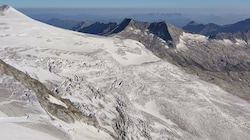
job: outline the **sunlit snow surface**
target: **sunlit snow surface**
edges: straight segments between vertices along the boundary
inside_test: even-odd
[[[81,111],[88,115],[96,115],[99,125],[116,135],[115,126],[117,119],[122,117],[123,121],[122,125],[127,133],[126,136],[131,139],[226,139],[237,139],[246,140],[250,138],[250,106],[248,102],[231,95],[218,87],[209,83],[202,81],[197,77],[189,75],[184,72],[177,67],[156,57],[141,44],[138,41],[107,37],[102,37],[78,33],[57,28],[35,21],[21,14],[12,8],[0,15],[0,58],[9,64],[27,73],[32,77],[37,79],[47,85],[52,84],[61,97],[69,99],[76,104]],[[49,126],[53,126],[54,132],[57,128],[59,132],[53,135],[38,128],[24,126],[18,122],[25,122],[29,121],[30,117],[26,118],[28,114],[19,115],[15,120],[15,115],[0,113],[0,135],[6,136],[6,139],[22,139],[33,140],[35,136],[44,139],[60,139],[65,133],[68,139],[112,139],[108,134],[82,122],[76,122],[73,124],[68,124],[58,120],[51,121],[46,113],[42,111],[41,107],[38,107],[41,113],[37,115],[43,116],[40,121],[44,121]],[[184,40],[179,48],[185,48],[185,42],[196,37],[197,41],[205,41],[204,36],[191,36],[187,33],[180,39]],[[20,129],[24,131],[19,135],[9,135],[7,134],[16,132]],[[65,105],[56,99],[50,98],[51,102]],[[8,89],[9,82],[5,80],[4,88]],[[4,102],[8,101],[9,98],[1,100],[0,106]],[[27,100],[23,106],[29,106],[30,102]],[[35,121],[31,121],[30,124],[38,123]],[[7,111],[1,108],[1,112]],[[9,92],[8,97],[12,97]]]

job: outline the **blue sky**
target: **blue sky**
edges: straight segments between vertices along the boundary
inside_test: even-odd
[[[1,0],[0,2],[3,4],[7,4],[12,6],[16,8],[220,8],[245,9],[250,8],[250,0]]]

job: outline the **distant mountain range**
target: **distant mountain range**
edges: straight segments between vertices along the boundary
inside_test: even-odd
[[[113,22],[107,23],[107,24],[99,22],[97,22],[93,24],[92,24],[88,22],[82,22],[73,27],[73,30],[76,31],[80,32],[93,34],[100,35],[104,35],[110,32],[115,29],[118,25],[117,23]]]
[[[42,20],[41,21],[50,25],[51,25],[62,28],[67,29],[72,29],[72,27],[79,23],[79,21],[71,20],[64,20],[56,18],[52,18],[54,19]]]
[[[205,70],[212,71],[246,71],[250,70],[250,64],[242,62],[236,65],[235,64],[235,58],[223,58],[223,61],[227,61],[225,64],[220,62],[215,64],[213,61],[209,62],[205,62],[208,60],[200,60],[197,55],[203,54],[203,56],[207,55],[205,46],[210,47],[218,46],[217,41],[223,40],[221,41],[226,44],[220,44],[220,46],[226,46],[227,42],[222,41],[225,39],[230,40],[232,45],[234,43],[248,47],[248,43],[250,39],[250,31],[244,31],[242,30],[247,29],[247,24],[245,24],[248,20],[234,24],[230,26],[225,27],[222,29],[232,29],[224,33],[218,33],[212,36],[208,37],[201,35],[188,33],[183,29],[165,22],[152,22],[154,23],[137,21],[132,19],[125,19],[111,31],[111,30],[104,35],[109,36],[119,36],[123,38],[127,38],[136,40],[140,42],[146,46],[150,50],[156,54],[160,57],[169,58],[170,57],[179,64],[184,66],[189,65],[193,65]],[[192,47],[189,49],[195,49],[191,52],[200,52],[196,55],[190,54],[182,50],[178,58],[174,52],[164,50],[167,48],[179,48],[183,43],[187,43],[191,45],[203,47],[201,48]],[[211,50],[214,58],[209,58],[212,56],[207,56],[210,60],[215,59],[220,61],[220,56],[219,54],[223,55],[228,54],[229,56],[232,49],[233,51],[233,47],[231,48],[227,48],[231,51],[220,50],[220,52],[213,52],[217,50],[215,49]],[[235,29],[232,27],[238,27],[241,25],[246,25],[238,32],[233,32]]]
[[[89,22],[94,24],[97,23],[104,23],[100,26],[102,26],[105,24],[114,23],[112,22],[119,23],[123,21],[124,17],[117,17],[107,16],[107,17],[95,15],[87,14],[76,15],[68,16],[70,15],[50,14],[38,14],[36,15],[29,15],[33,18],[48,24],[59,27],[67,29],[77,28],[77,25],[81,24],[81,21],[85,22]],[[146,14],[136,14],[125,16],[139,21],[150,22],[155,22],[166,21],[170,23],[179,27],[181,27],[187,24],[191,19],[182,14],[178,13],[165,13],[167,14],[161,13],[150,13]],[[93,30],[91,29],[90,34]],[[89,29],[86,30],[89,31]]]
[[[179,13],[148,13],[146,14],[133,14],[125,16],[126,17],[139,21],[148,22],[158,22],[165,21],[178,27],[182,27],[183,29],[187,31],[204,35],[209,36],[213,36],[219,33],[229,33],[242,32],[246,31],[250,29],[250,19],[238,22],[234,21],[240,21],[236,19],[242,19],[242,16],[236,16],[236,18],[229,19],[226,15],[225,17],[217,16],[201,16],[187,15]],[[58,27],[72,30],[87,33],[102,35],[107,33],[111,31],[118,26],[119,23],[123,21],[124,16],[114,16],[115,15],[106,16],[94,14],[85,13],[83,14],[74,15],[52,14],[30,14],[31,17],[38,20],[51,25]],[[88,23],[88,26],[81,27],[84,22]],[[223,25],[223,23],[229,23],[232,22],[236,22],[233,24],[227,24]],[[201,23],[207,23],[209,24],[198,24]],[[209,21],[212,23],[208,23]],[[198,23],[194,22],[197,21]]]
[[[152,22],[154,23],[138,21],[128,18],[126,19],[124,19],[120,24],[112,23],[106,23],[108,24],[98,22],[93,24],[83,22],[74,27],[73,30],[85,33],[89,33],[99,35],[109,35],[121,32],[129,28],[134,29],[134,32],[143,30],[147,30],[151,33],[161,38],[167,42],[168,42],[168,45],[173,46],[178,40],[180,35],[181,34],[177,32],[181,32],[181,28],[178,28],[166,22]]]
[[[241,42],[239,41],[248,42],[246,43],[247,45],[250,39],[250,30],[247,31],[244,31],[232,33],[218,33],[209,37],[211,39],[217,39],[222,40],[226,39],[231,41],[235,43],[239,42],[237,43]]]
[[[88,22],[82,22],[76,25],[72,30],[80,32],[93,34],[100,35],[109,35],[113,33],[117,33],[121,31],[130,24],[132,29],[134,25],[134,23],[136,21],[138,25],[135,27],[141,29],[141,28],[145,28],[147,27],[150,32],[154,34],[159,34],[159,36],[165,40],[169,40],[166,30],[167,27],[162,27],[166,24],[169,25],[165,22],[141,22],[128,18],[124,20],[119,24],[113,22],[107,23],[103,23],[97,22],[92,24]],[[193,21],[184,26],[183,29],[190,32],[199,34],[207,36],[211,39],[226,39],[230,40],[234,42],[236,41],[236,38],[242,40],[247,41],[249,37],[250,23],[250,19],[247,19],[233,24],[221,26],[213,23],[205,24],[199,24]],[[163,29],[159,30],[159,32],[156,32],[152,27],[157,25]],[[160,36],[163,35],[165,36]]]
[[[232,33],[241,32],[245,32],[249,30],[250,30],[250,19],[245,19],[247,20],[240,21],[233,24],[225,25],[221,26],[213,23],[205,24],[199,24],[193,21],[190,22],[190,23],[183,27],[183,29],[191,32],[200,34],[208,36],[213,36],[219,33]]]

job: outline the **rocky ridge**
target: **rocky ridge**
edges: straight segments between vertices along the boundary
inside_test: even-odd
[[[184,25],[183,29],[188,31],[191,32],[208,36],[215,36],[215,35],[223,33],[224,34],[233,34],[239,32],[243,33],[249,31],[250,29],[249,22],[250,24],[250,19],[245,19],[247,20],[240,21],[232,24],[224,25],[218,25],[213,23],[205,24],[199,24],[192,21],[185,26]]]
[[[141,26],[142,23],[131,20],[134,24],[129,24],[125,27],[119,32],[117,31],[110,35],[113,36],[117,36],[123,38],[128,38],[138,40],[143,44],[156,55],[161,58],[171,62],[175,64],[179,65],[188,72],[193,74],[198,75],[205,80],[220,85],[221,87],[235,95],[237,95],[249,101],[250,99],[250,88],[249,81],[250,59],[249,54],[250,48],[248,43],[249,41],[248,33],[223,34],[219,34],[214,37],[208,38],[202,35],[187,33],[180,28],[163,23],[143,23],[144,26]],[[152,29],[147,29],[151,26],[158,28]],[[165,34],[161,34],[160,31],[164,31]]]

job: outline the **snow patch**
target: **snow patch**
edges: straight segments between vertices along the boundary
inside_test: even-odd
[[[247,42],[241,39],[236,39],[236,45],[244,46],[247,45]]]
[[[202,42],[208,42],[208,37],[202,35],[196,34],[194,34],[183,32],[183,35],[180,37],[184,39],[184,40],[188,40]]]
[[[179,42],[176,46],[178,50],[186,50],[188,49],[186,45],[187,44],[191,44],[204,43],[208,42],[208,37],[201,35],[197,34],[193,34],[184,32],[183,33],[180,37]]]
[[[120,50],[121,51],[123,51],[123,55],[118,54],[117,52],[119,48],[110,48],[112,47],[107,48],[108,52],[112,55],[115,60],[116,60],[121,64],[125,66],[130,65],[137,65],[148,62],[152,62],[159,61],[160,59],[154,55],[149,51],[146,49],[144,45],[137,41],[129,39],[125,39],[124,42],[125,47]]]
[[[233,43],[231,40],[227,39],[223,39],[223,43],[227,45],[232,45]]]
[[[55,104],[63,106],[63,107],[68,108],[68,106],[64,103],[61,101],[50,95],[49,94],[49,98],[47,98],[50,102]]]
[[[182,39],[180,37],[180,40],[178,44],[176,46],[177,50],[187,50],[188,49],[186,45],[186,42]]]

